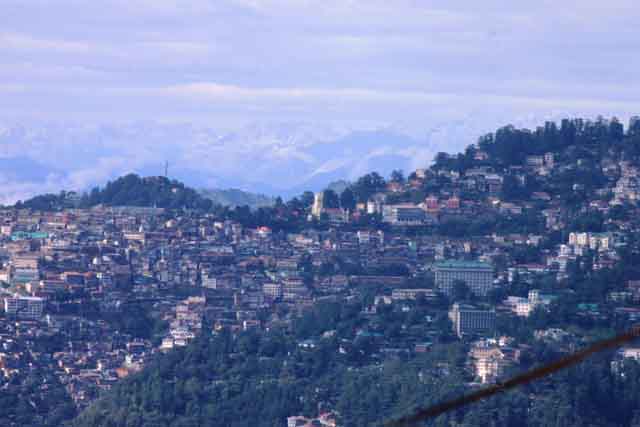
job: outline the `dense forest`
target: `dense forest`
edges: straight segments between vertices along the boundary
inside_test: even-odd
[[[6,383],[0,380],[0,419],[11,420],[21,426],[26,427],[59,427],[67,420],[75,416],[77,412],[64,387],[49,369],[33,369],[25,380],[21,382]]]

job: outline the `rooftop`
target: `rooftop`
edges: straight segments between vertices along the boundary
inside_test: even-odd
[[[445,268],[468,269],[485,269],[493,271],[493,267],[489,264],[484,262],[476,261],[450,260],[445,261],[438,262],[434,265],[436,269],[437,268]]]

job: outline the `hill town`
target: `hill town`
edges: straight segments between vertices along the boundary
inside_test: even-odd
[[[330,189],[255,208],[221,206],[169,177],[124,176],[85,193],[67,192],[39,196],[0,209],[0,395],[0,408],[11,426],[199,425],[214,416],[220,425],[357,426],[399,416],[430,400],[497,382],[509,375],[574,350],[594,340],[636,325],[640,320],[640,117],[623,126],[616,118],[595,120],[569,119],[528,130],[507,126],[482,137],[460,154],[438,153],[432,164],[408,173],[396,169],[388,178],[372,172],[336,191]],[[608,381],[620,406],[598,413],[603,425],[633,425],[639,413],[623,395],[637,378],[640,346],[631,345],[606,356],[596,369]],[[597,399],[595,392],[561,391],[550,382],[517,395],[519,408],[542,418],[548,402],[541,396],[562,395],[566,400]],[[579,425],[591,416],[578,403],[553,420],[560,425]],[[462,413],[451,415],[458,425],[481,425],[482,416]],[[175,398],[151,397],[153,386]],[[503,426],[520,417],[505,410]]]

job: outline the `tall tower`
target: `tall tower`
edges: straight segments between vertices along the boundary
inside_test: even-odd
[[[314,217],[318,218],[320,217],[324,207],[324,192],[319,192],[314,194],[314,202],[312,208],[312,212],[311,212]]]

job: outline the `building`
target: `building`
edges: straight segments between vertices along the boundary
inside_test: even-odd
[[[425,201],[424,205],[427,212],[436,213],[439,211],[439,202],[438,198],[432,195],[425,199]]]
[[[547,167],[552,168],[555,166],[555,156],[553,152],[548,152],[544,154],[544,163]]]
[[[383,207],[385,203],[386,199],[386,195],[383,193],[377,193],[373,195],[369,199],[366,204],[366,210],[368,214],[377,214],[382,213]]]
[[[42,315],[44,307],[44,299],[37,297],[27,297],[17,296],[15,297],[9,297],[4,299],[4,310],[8,317],[9,316],[16,317],[20,319],[31,320],[38,320]]]
[[[320,214],[324,214],[329,222],[335,224],[349,222],[349,214],[348,210],[340,208],[323,208]]]
[[[14,284],[25,284],[31,282],[39,281],[40,275],[38,269],[24,268],[14,268],[12,272],[11,281]]]
[[[405,289],[393,289],[392,294],[392,300],[416,300],[420,295],[426,299],[435,299],[437,296],[436,292],[433,289],[425,288],[420,289],[416,288],[409,288]]]
[[[569,245],[576,246],[587,246],[589,243],[589,233],[583,232],[571,232],[569,235]]]
[[[320,218],[324,208],[324,192],[319,192],[314,194],[314,202],[312,206],[312,210],[311,212],[314,217],[319,218]]]
[[[528,292],[528,298],[512,296],[510,296],[504,301],[504,305],[519,317],[529,317],[538,307],[548,307],[556,297],[552,295],[541,294],[539,290],[533,289]]]
[[[609,250],[616,244],[613,233],[599,233],[577,232],[570,232],[568,242],[570,246],[581,248],[588,248],[592,250],[603,251]]]
[[[492,286],[493,280],[493,269],[491,265],[483,262],[471,261],[463,261],[449,260],[440,262],[435,265],[435,283],[437,288],[446,295],[451,295],[454,285],[456,281],[461,281],[465,283],[475,295],[486,296]]]
[[[507,369],[520,360],[520,351],[498,343],[493,340],[480,340],[472,345],[469,354],[476,376],[480,379],[482,383],[488,383],[493,382],[503,375]]]
[[[277,299],[282,297],[283,293],[282,285],[278,283],[266,283],[264,284],[263,285],[263,292],[266,297],[269,297],[273,299]]]
[[[212,289],[218,289],[218,282],[216,277],[214,276],[210,276],[206,274],[203,274],[201,280],[201,286],[205,288]]]
[[[382,203],[377,200],[369,200],[366,204],[366,212],[371,215],[376,214],[381,212],[383,207]]]
[[[610,203],[621,203],[626,200],[634,202],[640,199],[640,172],[638,169],[627,162],[621,162],[620,167],[621,175],[613,190],[615,197]]]
[[[321,414],[316,418],[307,418],[303,416],[292,416],[287,418],[287,427],[336,427],[336,415],[330,412]]]
[[[39,255],[34,253],[24,253],[19,255],[13,256],[11,263],[15,269],[21,269],[38,270],[40,263]]]
[[[490,194],[497,194],[502,191],[503,179],[501,175],[495,174],[486,174],[485,177],[486,187]]]
[[[459,210],[461,205],[461,203],[460,198],[454,195],[447,200],[446,205],[447,209],[450,210]]]
[[[425,218],[425,211],[416,205],[410,204],[401,204],[397,205],[389,205],[383,207],[383,221],[393,224],[406,225],[418,225],[423,223]]]
[[[449,317],[453,324],[454,331],[460,338],[466,335],[482,334],[491,332],[495,329],[496,315],[495,310],[482,309],[472,305],[466,304],[461,304],[455,303],[449,311]]]
[[[544,166],[544,157],[539,155],[530,155],[532,156],[527,156],[525,160],[527,166],[531,167],[532,168],[538,168]]]
[[[589,248],[592,250],[606,251],[612,249],[613,243],[615,243],[613,237],[612,233],[591,233],[589,237]]]

